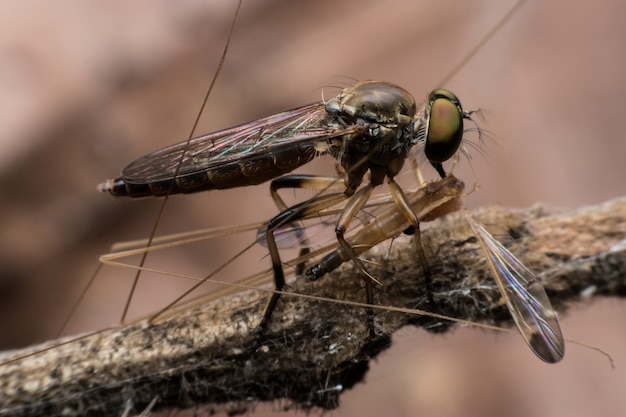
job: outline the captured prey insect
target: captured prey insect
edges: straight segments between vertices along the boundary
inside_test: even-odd
[[[557,317],[543,286],[532,272],[470,215],[466,214],[466,218],[487,260],[487,264],[514,321],[523,338],[536,356],[548,363],[557,363],[564,357],[564,342]],[[351,256],[361,254],[376,245],[401,233],[409,224],[406,217],[397,206],[391,206],[382,213],[371,223],[357,232],[348,242],[354,253],[350,254],[341,246],[325,256],[315,265],[308,268],[304,273],[311,280],[317,280],[327,273],[331,272],[347,261],[351,260]],[[408,203],[422,221],[427,221],[444,215],[462,208],[462,193],[464,185],[451,174],[441,180],[429,183],[410,195]],[[445,189],[445,194],[439,195],[441,189]]]
[[[343,182],[335,178],[303,176],[288,176],[272,180],[271,188],[272,197],[282,212],[268,222],[266,238],[272,264],[276,290],[281,292],[286,284],[274,231],[283,226],[348,199],[335,228],[338,242],[357,266],[365,282],[368,305],[373,303],[372,281],[344,235],[354,217],[367,202],[374,188],[386,181],[396,205],[414,228],[420,263],[428,277],[426,258],[421,248],[418,217],[409,204],[406,196],[394,178],[400,171],[412,148],[422,149],[426,157],[443,179],[446,175],[442,164],[453,156],[461,147],[465,120],[471,120],[471,112],[464,111],[458,98],[449,90],[437,89],[431,92],[424,106],[418,111],[414,98],[403,88],[387,82],[363,81],[343,90],[339,95],[326,102],[315,103],[170,146],[142,157],[128,165],[122,172],[122,177],[101,184],[100,189],[116,196],[144,197],[230,188],[261,183],[289,172],[322,154],[329,153],[338,160],[340,167],[347,174]],[[341,183],[345,185],[344,192],[317,195],[302,203],[287,208],[276,192],[281,188],[331,188]],[[253,347],[257,345],[281,294],[275,291],[268,302]],[[373,313],[369,311],[370,335],[374,336]],[[364,177],[369,172],[370,183],[359,189]]]

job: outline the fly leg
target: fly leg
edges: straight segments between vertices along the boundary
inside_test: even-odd
[[[349,200],[341,215],[335,230],[343,253],[340,257],[345,260],[352,260],[363,278],[365,285],[368,304],[373,304],[373,282],[377,281],[367,272],[362,262],[358,257],[350,243],[345,239],[344,234],[353,218],[368,200],[374,186],[370,184],[357,191]],[[396,205],[409,222],[413,231],[418,259],[422,266],[427,292],[427,296],[430,304],[434,306],[430,278],[430,273],[421,240],[420,223],[418,216],[411,207],[405,194],[397,183],[393,179],[388,177],[387,180],[392,197]],[[309,268],[306,273],[312,281],[324,275],[324,265],[319,264]],[[366,312],[371,339],[375,336],[374,316],[373,309],[368,308]]]
[[[374,303],[373,282],[377,282],[366,270],[362,262],[358,257],[353,248],[345,238],[345,232],[348,228],[352,220],[368,200],[374,187],[371,183],[353,194],[343,210],[335,228],[336,237],[340,245],[347,255],[349,259],[351,259],[358,270],[365,284],[367,304],[371,305]],[[366,310],[370,338],[375,338],[374,313],[372,308],[368,307]]]
[[[276,239],[274,233],[276,229],[312,214],[333,206],[348,198],[349,200],[341,215],[335,228],[336,235],[339,243],[345,252],[347,257],[353,261],[360,272],[365,284],[368,304],[373,304],[373,288],[372,281],[376,281],[367,272],[363,264],[345,238],[344,233],[352,220],[368,200],[374,187],[370,183],[349,197],[345,193],[337,193],[319,196],[285,209],[268,223],[266,231],[266,239],[271,258],[275,281],[275,291],[282,291],[286,285]],[[285,180],[280,178],[279,185],[303,188],[319,188],[332,180],[333,185],[337,182],[337,178],[315,177],[287,176]],[[280,293],[274,291],[267,303],[252,346],[253,350],[257,350],[261,338],[268,324],[272,314],[280,297]],[[370,337],[375,337],[373,314],[373,310],[368,307],[367,312]]]
[[[366,270],[362,262],[358,257],[350,243],[346,240],[344,235],[354,217],[368,200],[374,187],[371,183],[357,191],[349,200],[341,215],[335,230],[338,241],[345,254],[345,258],[352,260],[363,279],[365,284],[367,301],[368,304],[373,304],[373,283],[377,282]],[[421,235],[419,225],[419,218],[410,206],[405,194],[400,187],[393,179],[388,177],[387,180],[394,202],[409,222],[414,232],[415,243],[419,261],[422,266],[426,284],[429,303],[433,303],[429,269],[421,241]],[[374,315],[373,309],[369,308],[366,310],[369,330],[371,338],[375,337]],[[307,273],[312,281],[317,279],[323,275],[314,265]]]
[[[338,188],[345,189],[344,180],[336,177],[327,177],[299,174],[291,174],[276,179],[271,182],[270,190],[273,201],[281,212],[287,210],[288,206],[278,194],[278,190],[285,188],[290,188],[324,190]],[[297,238],[301,245],[299,256],[301,258],[310,253],[310,246],[303,232],[304,227],[293,227],[298,231]],[[295,266],[296,277],[304,274],[305,263],[304,261]]]
[[[392,178],[388,178],[387,180],[390,191],[396,205],[405,216],[411,225],[412,233],[414,237],[415,245],[419,261],[422,266],[423,274],[427,292],[428,302],[434,307],[434,300],[432,294],[432,285],[430,277],[430,271],[421,240],[420,223],[419,218],[410,206],[407,200],[406,195],[399,185]]]
[[[271,196],[281,213],[289,208],[278,193],[278,190],[288,188],[323,190],[333,189],[336,188],[345,189],[345,182],[343,179],[335,177],[326,177],[313,175],[295,174],[289,174],[273,180],[270,185]]]
[[[295,205],[284,210],[269,221],[266,230],[266,240],[271,260],[275,283],[275,289],[277,292],[272,293],[265,307],[262,317],[252,344],[253,351],[257,350],[270,319],[280,297],[279,291],[283,291],[285,287],[285,278],[276,238],[274,234],[276,230],[282,227],[286,224],[294,222],[335,205],[346,199],[345,193],[334,193],[325,195],[318,196],[301,203]],[[301,179],[300,183],[304,183],[304,189],[309,184],[315,183],[320,177],[310,177],[307,179]]]
[[[416,250],[418,255],[419,261],[422,266],[427,292],[428,302],[434,308],[434,300],[432,294],[432,282],[429,268],[421,241],[421,233],[419,227],[419,219],[411,220],[414,213],[409,207],[402,203],[403,199],[406,203],[406,198],[404,193],[394,180],[390,180],[393,182],[390,186],[394,200],[399,207],[405,206],[403,211],[411,223],[411,224],[403,233],[407,235],[414,235]],[[411,167],[416,177],[419,186],[423,187],[426,183],[415,159],[411,158]],[[443,178],[447,175],[443,169],[442,164],[432,164]],[[458,162],[458,156],[454,155],[454,162],[450,171],[451,172]]]

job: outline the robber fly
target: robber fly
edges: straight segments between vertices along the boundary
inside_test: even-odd
[[[442,89],[434,90],[418,114],[414,98],[403,88],[387,82],[365,81],[345,89],[336,97],[326,102],[314,103],[176,144],[141,157],[124,168],[121,177],[102,183],[98,189],[116,196],[145,197],[256,185],[281,176],[313,160],[316,156],[328,153],[336,158],[348,175],[346,194],[351,196],[361,183],[366,172],[370,170],[372,186],[380,185],[386,178],[393,178],[400,170],[411,149],[416,145],[422,145],[426,156],[441,176],[446,176],[442,164],[456,153],[461,143],[464,119],[470,119],[470,112],[464,112],[458,99],[452,92]],[[431,124],[431,114],[436,122]]]
[[[386,181],[396,204],[415,231],[419,261],[428,277],[427,262],[421,246],[418,217],[408,203],[406,195],[394,179],[400,171],[412,148],[421,146],[426,157],[443,179],[446,175],[442,164],[453,156],[460,148],[464,130],[464,120],[471,120],[471,112],[464,111],[458,98],[449,90],[437,89],[431,92],[424,106],[418,111],[415,99],[405,89],[387,82],[363,81],[343,90],[339,95],[325,102],[314,103],[167,147],[142,157],[123,168],[122,177],[102,183],[99,189],[115,196],[143,197],[195,192],[214,189],[224,189],[257,184],[276,178],[271,184],[272,196],[283,211],[269,222],[266,231],[267,244],[272,262],[276,291],[282,291],[285,286],[285,278],[274,232],[283,226],[348,199],[335,228],[337,240],[361,272],[365,283],[368,305],[373,303],[372,281],[344,235],[354,217],[367,202],[374,188]],[[307,163],[317,156],[326,153],[332,155],[346,174],[344,192],[318,195],[302,203],[287,208],[276,192],[281,188],[328,188],[338,183],[336,178],[308,176],[291,176],[277,178]],[[274,292],[268,302],[252,347],[256,347],[281,294]],[[370,336],[374,337],[373,312],[369,309]],[[366,173],[369,173],[369,184],[359,188]]]
[[[386,82],[366,81],[345,89],[336,97],[325,103],[315,103],[168,147],[142,157],[125,168],[122,177],[102,183],[101,189],[115,195],[137,197],[229,188],[260,183],[282,175],[310,161],[317,155],[328,153],[335,157],[346,174],[344,192],[319,195],[288,208],[275,193],[279,188],[290,187],[326,188],[337,182],[336,178],[290,175],[272,180],[271,189],[276,203],[283,211],[270,221],[264,231],[272,262],[276,290],[281,291],[285,288],[284,274],[274,233],[283,226],[348,199],[335,228],[340,247],[304,273],[312,280],[317,279],[347,260],[353,260],[364,279],[368,305],[373,303],[372,280],[357,256],[363,250],[398,234],[400,229],[412,226],[415,233],[418,258],[427,279],[429,273],[425,256],[421,246],[419,228],[420,218],[406,195],[393,179],[400,171],[412,147],[420,146],[426,157],[442,178],[447,177],[442,164],[460,149],[465,120],[471,120],[471,113],[463,110],[459,100],[452,92],[442,89],[434,90],[423,107],[418,112],[413,97],[401,87]],[[545,362],[556,362],[563,357],[563,341],[556,317],[543,288],[523,265],[479,225],[469,220],[490,262],[490,268],[521,333],[533,351]],[[368,200],[374,188],[386,180],[396,205],[386,217],[394,229],[371,236],[378,225],[365,228],[350,242],[343,235],[354,217]],[[272,293],[264,313],[253,346],[257,346],[281,294]],[[373,311],[368,309],[369,336],[374,337]],[[367,171],[370,175],[370,184],[358,189]]]

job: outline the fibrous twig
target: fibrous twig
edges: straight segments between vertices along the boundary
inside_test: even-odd
[[[376,309],[377,338],[369,340],[364,308],[294,296],[285,296],[274,316],[261,349],[251,353],[250,348],[267,295],[265,291],[239,293],[181,313],[155,324],[142,323],[108,331],[60,346],[57,341],[48,343],[55,348],[24,358],[27,353],[41,350],[43,345],[0,355],[0,415],[118,415],[131,404],[137,410],[143,409],[155,398],[159,398],[155,408],[200,406],[225,407],[232,411],[243,410],[255,402],[285,399],[300,407],[335,408],[344,390],[361,381],[368,368],[368,362],[389,345],[392,333],[403,325],[412,324],[434,332],[444,332],[455,324],[439,318]],[[555,308],[560,312],[585,296],[624,296],[626,292],[626,197],[599,205],[557,215],[546,215],[540,206],[519,212],[494,207],[472,214],[498,237],[513,236],[504,242],[521,260],[539,275]],[[483,255],[462,214],[452,214],[424,232],[423,240],[432,274],[435,308],[428,305],[420,264],[416,263],[411,239],[397,239],[391,251],[375,250],[366,255],[377,262],[367,268],[385,285],[376,295],[378,305],[431,310],[443,315],[474,322],[510,326],[512,322],[487,268]],[[343,300],[363,302],[362,282],[352,265],[348,265],[314,283],[301,279],[292,285],[291,292]],[[22,359],[5,363],[16,356]]]

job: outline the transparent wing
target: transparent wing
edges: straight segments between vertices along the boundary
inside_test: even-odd
[[[556,313],[553,309],[543,286],[536,278],[535,274],[520,262],[516,257],[494,238],[482,225],[477,222],[468,213],[466,217],[487,257],[488,264],[508,308],[517,326],[528,345],[539,358],[548,363],[555,363],[561,360],[564,354],[564,343]]]
[[[148,154],[129,164],[122,172],[123,179],[130,183],[149,182],[172,179],[180,163],[179,175],[191,174],[203,170],[217,169],[221,166],[234,161],[244,163],[260,155],[266,155],[280,149],[298,144],[322,142],[328,139],[359,131],[358,125],[341,126],[327,123],[327,114],[324,103],[320,102],[304,106],[195,138],[190,141],[178,143]]]

